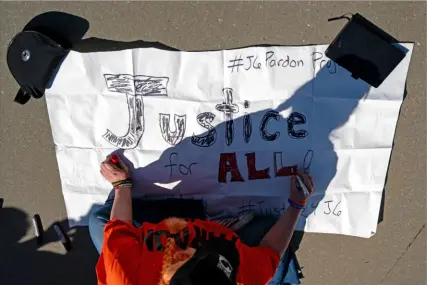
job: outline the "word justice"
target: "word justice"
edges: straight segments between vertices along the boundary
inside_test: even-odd
[[[104,133],[103,138],[116,147],[123,149],[131,149],[136,147],[143,136],[146,125],[144,113],[144,102],[143,98],[147,96],[156,96],[167,97],[167,85],[170,78],[139,75],[135,76],[124,74],[104,74],[109,91],[119,93],[125,95],[128,107],[129,117],[128,128],[123,136],[118,135],[109,129]],[[159,113],[158,120],[161,134],[164,141],[173,146],[178,144],[185,138],[187,123],[187,114],[179,114]],[[223,88],[224,98],[222,103],[216,105],[216,110],[223,113],[225,129],[225,142],[229,147],[233,142],[235,121],[233,117],[239,110],[239,106],[233,102],[233,89],[229,88]],[[212,124],[216,115],[210,112],[205,112],[197,115],[196,119],[198,124],[208,130],[203,134],[197,135],[195,134],[191,136],[191,143],[200,147],[210,147],[217,141],[217,130]],[[267,130],[267,126],[270,120],[278,120],[283,119],[277,111],[273,110],[267,110],[259,123],[259,133],[263,140],[268,141],[273,141],[279,138],[281,132],[269,133]],[[296,125],[302,125],[306,123],[306,118],[303,114],[296,112],[292,112],[287,118],[287,132],[290,137],[296,139],[301,139],[307,136],[307,131],[302,129],[295,130]],[[249,143],[252,135],[252,119],[251,114],[245,112],[242,118],[243,124],[243,133],[245,143]],[[244,107],[249,108],[250,102],[245,101]]]

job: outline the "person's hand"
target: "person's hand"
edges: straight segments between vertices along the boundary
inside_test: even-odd
[[[128,172],[124,169],[118,167],[112,163],[110,161],[108,156],[105,161],[101,163],[100,170],[101,173],[104,178],[111,183],[127,179],[129,176]]]
[[[291,179],[291,185],[290,196],[291,200],[297,203],[305,203],[308,198],[309,197],[305,197],[303,190],[298,187],[298,183],[295,174]],[[300,177],[304,183],[310,195],[314,192],[314,185],[312,177],[305,171],[302,171],[298,170],[297,172]]]

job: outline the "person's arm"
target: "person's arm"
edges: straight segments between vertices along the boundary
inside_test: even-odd
[[[112,209],[110,216],[110,220],[117,219],[127,222],[132,223],[132,206],[131,191],[131,187],[120,187],[114,191],[116,191]],[[118,181],[129,179],[129,175],[127,169],[120,160],[120,168],[110,162],[107,157],[107,160],[101,163],[101,173],[110,183],[114,183]]]
[[[116,191],[114,200],[113,205],[110,216],[110,220],[117,219],[119,219],[126,222],[132,223],[133,218],[132,217],[132,207],[131,192],[131,188],[129,187],[125,187],[127,188],[120,188],[120,189]]]
[[[295,229],[297,222],[302,210],[296,208],[290,205],[284,214],[283,214],[273,227],[269,230],[260,243],[261,246],[267,246],[271,248],[281,255],[285,252],[288,247]],[[306,204],[306,199],[302,191],[296,187],[296,177],[292,175],[291,182],[290,199],[294,202],[298,204]],[[298,172],[300,176],[303,180],[305,184],[308,189],[310,194],[314,191],[314,187],[312,178],[307,173],[303,172]]]

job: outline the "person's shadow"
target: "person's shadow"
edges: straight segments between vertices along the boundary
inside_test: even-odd
[[[245,144],[242,128],[249,117],[243,116],[233,118],[234,132],[234,142],[227,147],[224,137],[228,126],[224,121],[215,126],[215,143],[209,147],[199,147],[194,144],[194,137],[187,133],[185,138],[177,144],[163,151],[160,157],[144,167],[136,167],[126,157],[126,151],[121,150],[114,152],[120,155],[132,172],[135,196],[144,195],[148,197],[200,197],[207,202],[207,212],[212,215],[224,212],[237,212],[256,211],[262,214],[282,214],[286,207],[289,194],[289,178],[275,177],[273,159],[274,152],[281,152],[278,164],[285,166],[297,165],[299,169],[306,168],[314,178],[316,191],[312,196],[299,221],[298,229],[302,230],[306,225],[306,218],[311,215],[330,215],[331,220],[338,219],[341,212],[340,199],[332,198],[322,202],[321,212],[316,210],[325,195],[325,191],[337,174],[338,157],[334,149],[344,149],[357,141],[357,137],[341,140],[341,146],[334,138],[335,133],[349,118],[363,97],[368,93],[370,86],[363,81],[353,79],[347,71],[331,62],[321,67],[316,66],[316,74],[313,79],[302,86],[290,97],[275,108],[267,108],[250,113],[250,108],[244,109],[242,101],[240,108],[250,114],[252,125],[252,134],[249,143]],[[227,171],[225,184],[218,181],[219,161],[219,153],[236,153],[239,162],[238,169],[244,182],[230,182],[232,175]],[[257,169],[269,168],[270,179],[248,180],[248,168],[245,164],[245,154],[255,152]],[[263,139],[262,131],[258,124],[267,112],[275,117],[269,120],[265,135],[270,136],[279,131],[280,136],[273,140]],[[306,120],[305,124],[296,124],[289,127],[289,115],[296,112],[303,114]],[[199,134],[193,134],[199,138],[212,137],[212,130]],[[278,182],[274,179],[283,179],[283,189],[277,189]],[[295,243],[297,247],[302,237],[300,233]],[[276,207],[263,207],[268,204],[276,203]],[[174,130],[172,114],[170,114],[172,123],[169,129]],[[311,225],[312,229],[317,229],[316,225]],[[234,88],[233,92],[238,93],[238,89]],[[308,110],[307,106],[316,106]],[[144,135],[139,144],[144,142]],[[294,132],[292,138],[289,131]]]
[[[21,241],[28,231],[33,231],[29,217],[23,211],[16,208],[5,207],[0,209],[0,274],[3,284],[15,285],[28,284],[96,284],[96,278],[94,266],[98,258],[98,254],[91,243],[87,232],[87,228],[79,227],[73,229],[69,229],[67,220],[60,221],[61,226],[72,240],[73,247],[68,254],[59,241],[51,224],[44,232],[44,238],[43,245],[55,242],[59,249],[57,249],[60,253],[54,253],[38,247],[35,237],[25,241]]]

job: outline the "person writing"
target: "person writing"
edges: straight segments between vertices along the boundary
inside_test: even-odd
[[[302,209],[307,199],[297,184],[295,175],[291,179],[289,205],[285,212],[265,235],[258,246],[251,247],[245,244],[233,230],[217,222],[200,219],[185,219],[178,217],[165,218],[159,223],[144,222],[139,228],[133,225],[132,195],[132,179],[121,161],[121,168],[115,165],[108,159],[101,164],[101,173],[105,179],[112,183],[115,189],[115,196],[109,220],[105,226],[101,253],[96,268],[98,284],[119,285],[238,285],[257,285],[266,284],[271,280],[275,273],[281,257],[287,248],[289,244]],[[308,173],[297,171],[311,196],[314,190],[313,180]]]

